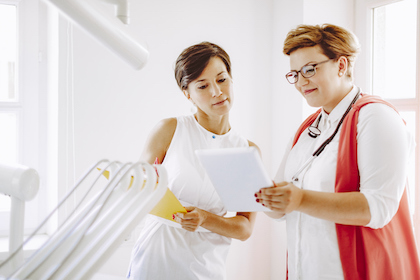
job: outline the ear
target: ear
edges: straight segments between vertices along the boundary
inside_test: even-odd
[[[186,98],[195,106],[195,103],[192,99],[188,91],[187,90],[183,90],[183,92]]]
[[[183,93],[185,97],[189,100],[190,100],[190,95],[187,90],[183,90]]]
[[[338,60],[338,74],[340,77],[345,76],[346,73],[348,68],[348,59],[344,56],[340,56]]]

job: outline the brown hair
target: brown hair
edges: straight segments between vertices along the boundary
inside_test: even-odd
[[[176,61],[175,68],[175,78],[177,83],[181,90],[186,90],[191,82],[199,77],[208,64],[210,59],[213,57],[219,57],[223,61],[230,76],[231,76],[231,64],[229,56],[222,48],[215,44],[208,42],[204,42],[191,46],[185,49],[179,56]]]
[[[289,55],[296,50],[307,47],[319,46],[327,57],[331,59],[338,60],[339,57],[344,56],[348,59],[348,67],[347,76],[352,78],[353,65],[357,55],[359,53],[360,47],[357,37],[349,31],[341,27],[330,24],[325,24],[321,25],[299,25],[297,28],[290,30],[284,42],[283,54]]]

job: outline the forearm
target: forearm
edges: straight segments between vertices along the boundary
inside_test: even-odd
[[[245,241],[251,236],[255,219],[256,213],[239,213],[233,217],[222,217],[206,211],[206,217],[204,221],[200,226],[220,235]]]
[[[350,225],[364,226],[368,224],[371,218],[368,202],[363,194],[358,192],[336,193],[329,193],[305,190],[303,190],[302,200],[299,206],[296,210],[309,215],[341,224]]]
[[[298,211],[318,218],[331,221],[335,223],[364,226],[370,222],[371,216],[368,201],[362,193],[357,192],[335,193],[313,191],[301,189],[288,182],[275,183],[275,187],[264,188],[255,194],[257,201],[280,215],[284,213],[290,213],[294,211]]]

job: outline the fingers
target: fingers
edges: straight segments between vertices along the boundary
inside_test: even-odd
[[[285,182],[281,182],[283,183],[276,183],[275,186],[267,188],[263,188],[258,191],[255,195],[257,202],[261,203],[261,200],[271,201],[276,202],[283,201],[285,196],[290,192],[290,189],[286,188],[287,187],[289,183]]]
[[[198,208],[192,207],[185,207],[188,212],[187,213],[183,213],[179,212],[174,214],[173,218],[176,222],[180,223],[182,227],[186,230],[194,232],[194,231],[198,229],[202,222],[201,221],[200,212],[196,210]]]
[[[172,215],[172,219],[176,222],[181,223],[183,217],[183,213],[176,213]]]
[[[265,195],[278,195],[284,192],[284,188],[281,188],[290,184],[287,182],[281,182],[279,183],[274,183],[274,186],[265,188],[261,188],[258,193]]]
[[[270,210],[279,212],[286,213],[291,211],[290,204],[291,203],[292,191],[295,189],[293,185],[287,182],[282,182],[280,183],[275,183],[273,187],[265,188],[260,189],[255,195],[256,201],[257,202],[270,209]]]
[[[184,208],[188,211],[186,212],[190,212],[196,209],[196,207],[190,206],[185,206]]]

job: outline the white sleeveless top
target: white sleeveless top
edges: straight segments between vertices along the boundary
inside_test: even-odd
[[[231,239],[201,228],[195,232],[190,232],[181,228],[178,223],[156,218],[149,214],[145,225],[136,244],[133,248],[128,276],[131,279],[154,279],[158,280],[171,279],[201,279],[222,280],[226,278],[225,264]],[[169,182],[168,186],[184,206],[194,206],[220,216],[226,215],[226,210],[222,202],[217,194],[194,152],[199,149],[208,149],[242,147],[248,146],[248,141],[233,130],[223,135],[217,135],[208,131],[198,124],[193,115],[177,117],[177,126],[169,148],[162,164],[167,171]]]

